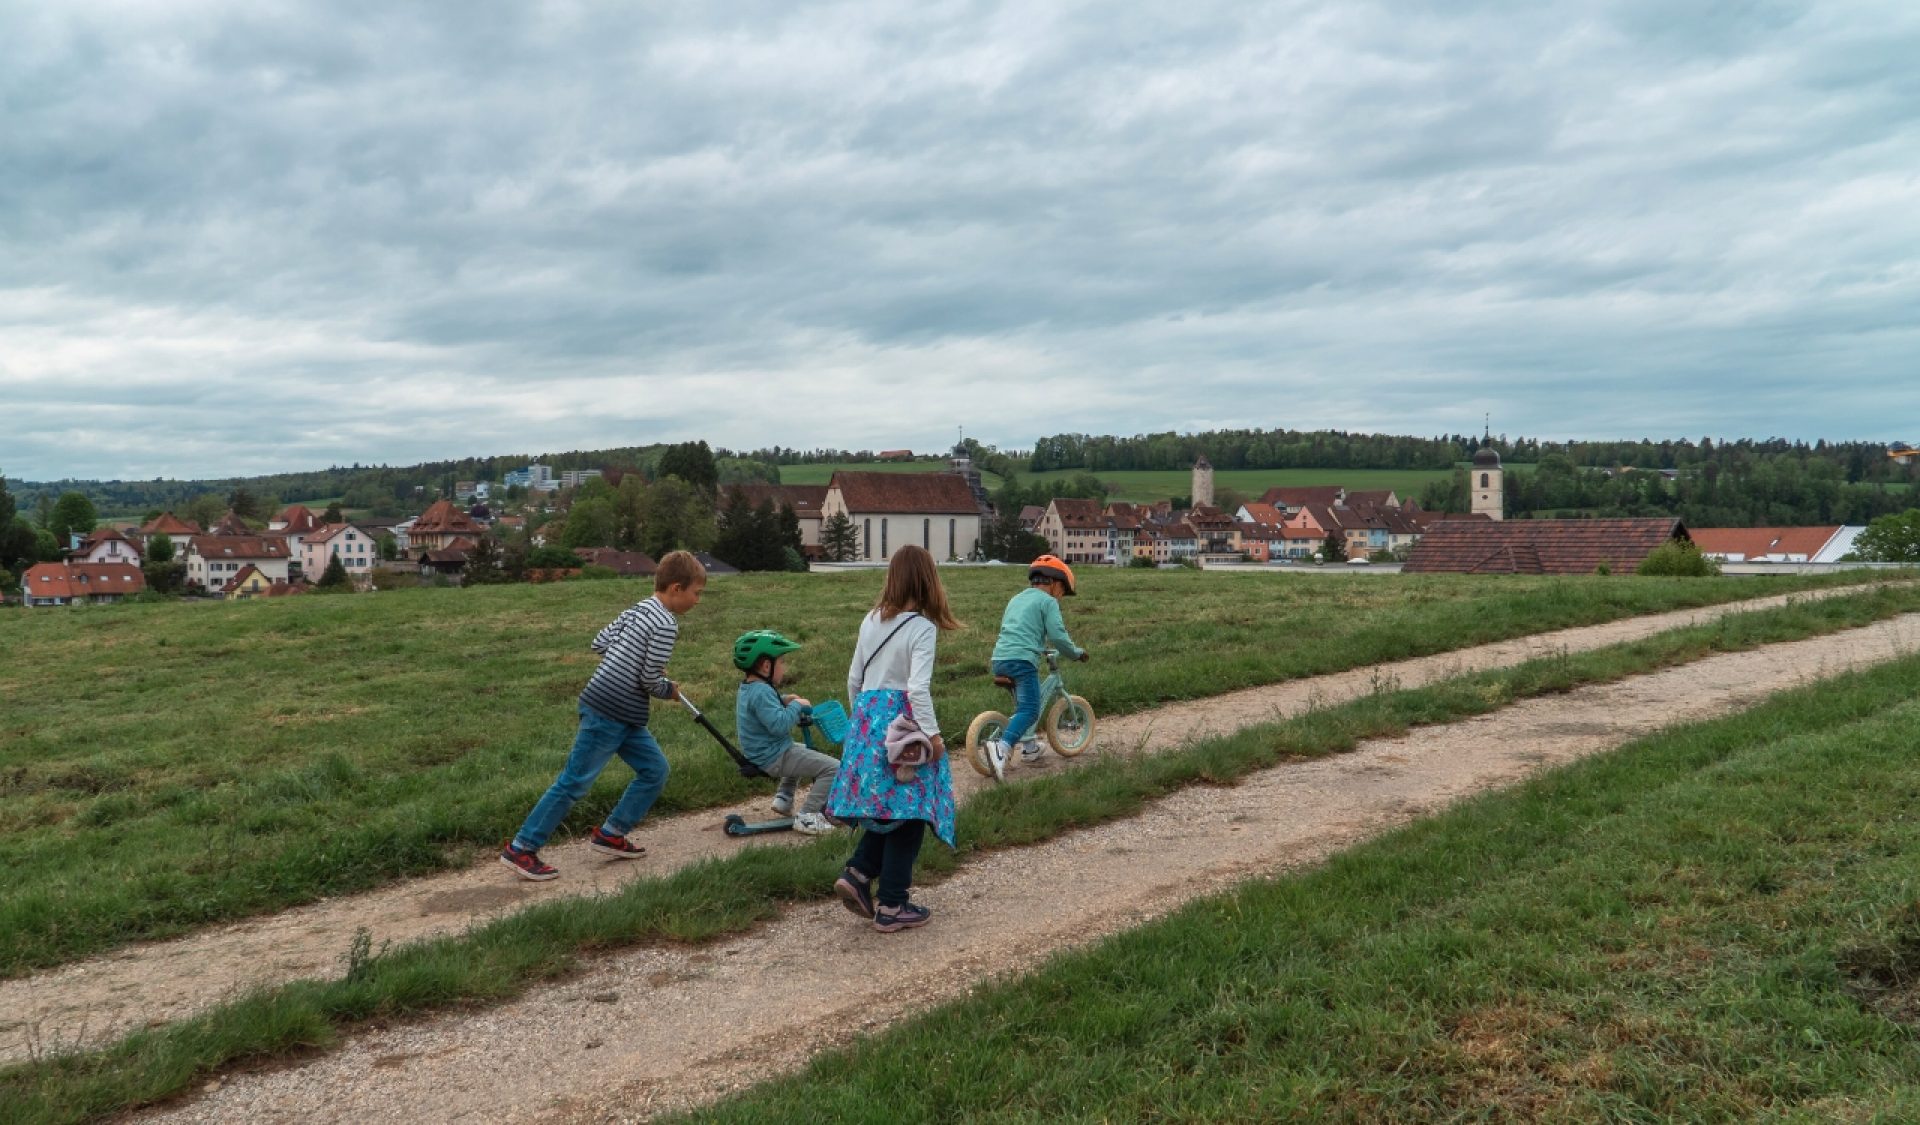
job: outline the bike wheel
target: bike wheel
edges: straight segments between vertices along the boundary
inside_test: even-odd
[[[969,726],[965,742],[969,764],[982,776],[993,777],[993,772],[986,755],[986,743],[1000,736],[1007,723],[1007,718],[1002,712],[988,711],[978,715]]]
[[[1093,745],[1098,721],[1088,701],[1077,695],[1067,695],[1056,701],[1044,717],[1042,729],[1045,737],[1056,753],[1064,757],[1077,757]]]

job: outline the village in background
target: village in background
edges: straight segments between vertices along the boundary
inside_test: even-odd
[[[1261,449],[1235,435],[1183,435],[1193,452],[1184,474],[1132,473],[1154,481],[1185,479],[1184,495],[1119,500],[1118,473],[1089,467],[1148,455],[1118,439],[1048,438],[1022,460],[965,438],[947,454],[770,451],[743,459],[696,442],[591,455],[524,463],[491,479],[448,476],[426,485],[384,468],[328,471],[361,475],[332,501],[284,502],[256,491],[273,477],[126,518],[102,518],[87,489],[22,485],[33,512],[0,483],[0,597],[34,608],[174,597],[253,599],[321,592],[649,576],[665,551],[692,549],[713,574],[881,567],[904,544],[920,545],[948,564],[1019,564],[1048,552],[1076,565],[1228,569],[1365,568],[1371,573],[1562,574],[1705,574],[1920,562],[1920,512],[1909,509],[1911,448],[1845,445],[1669,443],[1625,452],[1663,465],[1576,465],[1575,448],[1482,438],[1353,439],[1318,454],[1350,465],[1356,483],[1396,464],[1465,454],[1419,490],[1347,486],[1333,467],[1315,484],[1276,484],[1257,490]],[[1218,485],[1209,443],[1230,451],[1235,486]],[[1806,515],[1819,520],[1752,526],[1751,517]],[[1722,517],[1729,526],[1692,526],[1688,512]],[[412,476],[483,464],[416,466]],[[1170,452],[1159,435],[1149,454],[1164,466]],[[823,483],[782,483],[786,476],[824,477]],[[1298,477],[1299,469],[1271,469],[1272,479]],[[126,500],[95,483],[106,503]]]

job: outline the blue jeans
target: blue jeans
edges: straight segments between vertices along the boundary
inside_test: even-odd
[[[1011,745],[1031,733],[1040,716],[1041,693],[1039,671],[1033,663],[1022,660],[1002,660],[992,662],[991,669],[996,676],[1008,676],[1014,680],[1015,709],[1000,737]]]
[[[588,791],[613,756],[618,755],[636,774],[601,828],[609,835],[624,836],[642,821],[667,783],[670,765],[649,729],[613,720],[583,704],[579,706],[580,725],[567,761],[553,785],[535,806],[514,838],[514,847],[533,852],[543,846],[571,808]]]

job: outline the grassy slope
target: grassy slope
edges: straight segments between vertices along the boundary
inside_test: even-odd
[[[370,596],[7,613],[0,627],[0,863],[11,873],[0,893],[0,973],[15,975],[131,940],[159,936],[469,861],[472,848],[507,836],[551,779],[573,734],[575,697],[593,667],[585,642],[645,588],[612,582],[476,589],[395,591]],[[1097,659],[1070,682],[1107,713],[1550,629],[1791,587],[1680,580],[1233,579],[1188,572],[1104,572],[1090,575],[1067,620]],[[717,582],[686,623],[671,672],[725,724],[737,678],[726,662],[730,639],[749,627],[776,627],[807,642],[796,687],[819,698],[839,694],[856,623],[882,578],[879,574],[767,576]],[[983,673],[1001,605],[1020,577],[998,567],[950,575],[958,612],[973,627],[944,643],[935,688],[944,726],[958,733],[975,712],[1002,701]],[[712,807],[753,790],[677,708],[655,719],[675,770],[660,811]],[[615,767],[571,817],[574,828],[605,815],[626,779]]]
[[[1741,716],[1675,730],[1403,830],[1301,876],[1253,883],[921,1018],[699,1117],[720,1122],[852,1117],[880,1104],[897,1120],[1491,1120],[1658,1121],[1920,1119],[1920,1056],[1912,1048],[1920,995],[1920,875],[1911,859],[1920,845],[1920,764],[1911,753],[1920,658],[1789,693]]]
[[[845,841],[828,838],[791,848],[752,848],[659,878],[639,879],[615,895],[543,903],[461,934],[352,959],[345,979],[295,982],[248,995],[180,1023],[137,1033],[105,1049],[0,1069],[0,1105],[22,1123],[91,1120],[170,1096],[231,1065],[284,1057],[337,1042],[341,1033],[367,1020],[401,1017],[512,996],[536,982],[566,975],[583,955],[655,940],[702,940],[740,931],[773,916],[785,903],[820,900],[844,855]],[[959,852],[936,849],[923,854],[917,877],[929,883],[979,851],[1035,843],[1075,827],[1129,816],[1147,799],[1195,784],[1223,784],[1291,757],[1343,753],[1364,739],[1400,737],[1413,725],[1451,722],[1530,698],[1696,660],[1713,652],[1741,650],[1862,625],[1920,608],[1920,587],[1887,583],[1844,597],[1743,614],[1595,651],[1555,656],[1411,690],[1382,690],[1343,705],[1155,755],[1096,758],[1084,768],[982,793],[959,811]]]
[[[783,465],[780,469],[782,483],[793,485],[826,485],[835,471],[907,473],[945,471],[949,464],[944,460],[934,462],[919,461],[913,462],[827,463]],[[989,489],[996,489],[1003,482],[997,474],[982,471],[983,481]]]

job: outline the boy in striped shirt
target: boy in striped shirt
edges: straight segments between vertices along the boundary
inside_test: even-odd
[[[554,879],[559,873],[536,854],[578,799],[586,794],[611,758],[618,755],[637,775],[602,825],[590,832],[589,849],[620,860],[643,856],[644,849],[630,842],[626,835],[643,820],[666,783],[670,766],[648,727],[651,699],[677,699],[678,687],[663,674],[677,637],[677,619],[699,603],[706,580],[705,568],[687,551],[675,551],[662,558],[655,574],[655,594],[626,610],[596,636],[591,647],[603,659],[578,700],[580,725],[565,767],[500,855],[501,861],[529,880]]]

